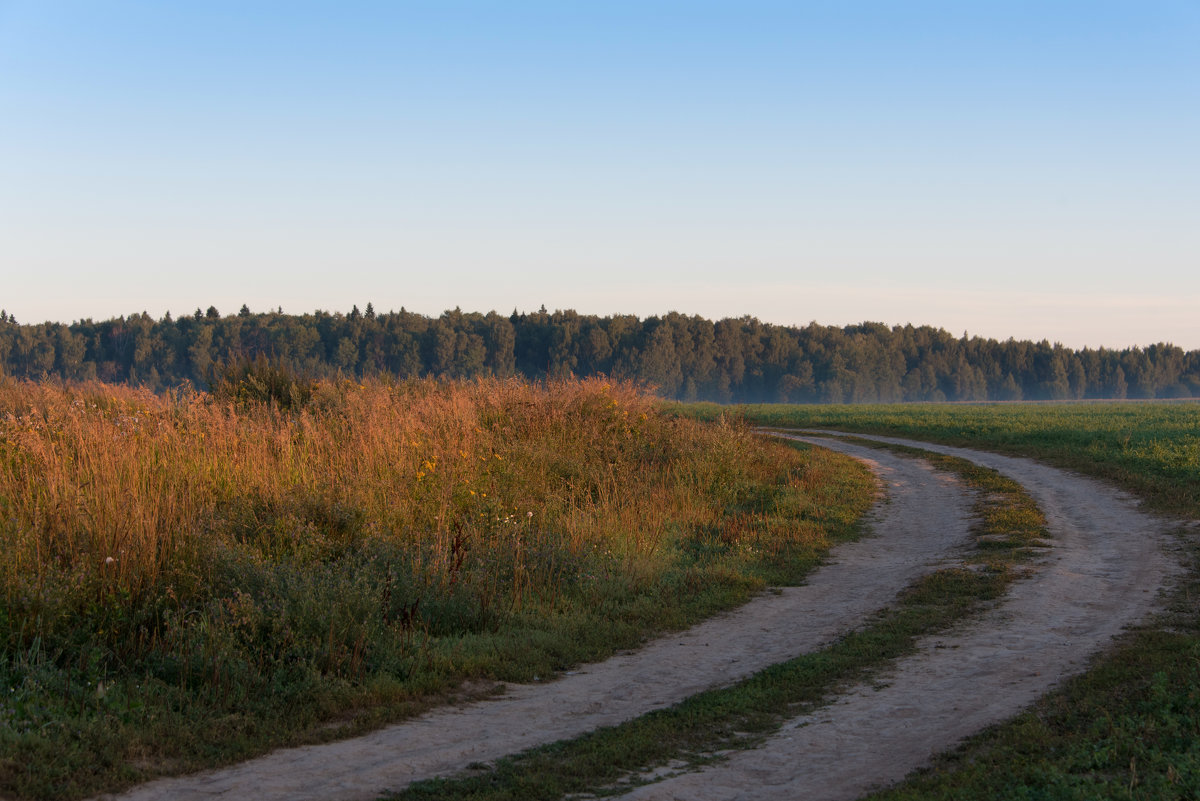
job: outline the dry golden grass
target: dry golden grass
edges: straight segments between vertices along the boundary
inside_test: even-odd
[[[723,469],[757,464],[763,476],[786,471],[787,450],[774,450],[770,465],[745,432],[660,418],[650,399],[628,385],[597,380],[556,382],[542,388],[519,381],[481,380],[462,383],[326,383],[317,385],[308,405],[288,413],[271,404],[223,404],[204,394],[185,390],[164,396],[122,386],[0,382],[0,487],[7,554],[1,573],[7,593],[67,574],[136,596],[162,591],[166,575],[177,592],[179,566],[202,560],[218,540],[255,545],[268,556],[293,549],[337,547],[339,538],[388,537],[410,544],[422,555],[413,563],[425,582],[454,583],[465,567],[465,555],[504,550],[519,572],[523,553],[548,536],[572,555],[596,549],[618,554],[632,565],[653,555],[668,529],[718,523],[728,499],[710,497]],[[521,595],[528,577],[516,576],[509,591]]]
[[[848,537],[873,488],[866,470],[845,460],[761,441],[743,427],[672,419],[632,385],[594,380],[532,384],[505,380],[303,383],[263,363],[241,369],[211,394],[181,390],[165,396],[121,386],[0,381],[0,638],[0,796],[77,798],[165,771],[190,769],[328,735],[328,721],[350,717],[365,726],[404,716],[465,680],[483,677],[523,681],[631,646],[658,630],[682,626],[744,600],[766,583],[792,581],[816,563],[829,536]]]

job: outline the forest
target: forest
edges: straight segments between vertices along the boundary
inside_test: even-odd
[[[774,325],[746,316],[715,321],[673,312],[643,319],[630,315],[594,316],[566,310],[512,313],[447,311],[436,318],[404,310],[378,313],[369,302],[364,311],[307,313],[253,312],[244,304],[237,314],[223,314],[214,307],[185,316],[154,319],[144,312],[97,322],[23,324],[0,310],[0,375],[38,379],[97,380],[145,386],[157,391],[188,383],[205,389],[234,366],[257,362],[309,378],[379,376],[469,378],[479,376],[540,378],[601,375],[647,383],[662,397],[687,401],[828,403],[1103,399],[1200,397],[1200,353],[1165,343],[1121,349],[1072,349],[1057,343],[986,339],[927,326],[890,326],[868,322],[843,327]]]

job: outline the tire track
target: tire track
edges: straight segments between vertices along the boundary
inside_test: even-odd
[[[793,720],[759,749],[735,754],[719,766],[642,787],[624,797],[631,799],[685,799],[699,801],[802,798],[828,801],[851,800],[876,787],[894,783],[967,736],[1017,713],[1066,677],[1084,670],[1089,657],[1106,646],[1122,629],[1146,618],[1154,609],[1160,592],[1181,569],[1166,553],[1165,523],[1137,510],[1134,498],[1103,484],[1028,460],[895,438],[866,437],[878,441],[906,445],[963,458],[994,469],[1022,484],[1044,511],[1055,545],[1031,578],[1015,583],[999,606],[952,634],[923,639],[919,653],[896,663],[884,688],[860,686],[815,713]],[[851,452],[849,443],[833,440],[820,443],[835,450]]]

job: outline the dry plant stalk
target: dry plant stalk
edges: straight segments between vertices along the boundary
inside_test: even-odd
[[[652,400],[630,384],[593,379],[533,385],[519,380],[482,379],[462,382],[329,382],[317,384],[302,409],[285,411],[270,403],[229,403],[190,389],[159,395],[140,389],[94,383],[77,385],[0,381],[0,525],[7,555],[0,577],[8,596],[72,575],[105,591],[141,597],[184,587],[181,574],[202,573],[205,556],[218,544],[253,542],[267,554],[298,548],[305,536],[324,547],[341,539],[384,536],[419,549],[423,574],[451,585],[464,566],[464,553],[504,552],[508,563],[521,567],[546,538],[573,554],[599,549],[635,564],[652,557],[669,528],[714,523],[722,512],[709,496],[714,477],[735,460],[763,459],[746,432],[662,418]],[[764,476],[782,465],[765,464]]]

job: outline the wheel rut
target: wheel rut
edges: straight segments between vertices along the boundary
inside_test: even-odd
[[[887,606],[912,581],[958,559],[969,545],[973,490],[924,461],[837,440],[810,440],[861,459],[874,470],[886,492],[867,517],[867,537],[835,548],[804,585],[763,594],[735,611],[544,683],[506,686],[496,699],[431,712],[358,738],[322,745],[280,750],[241,764],[182,777],[157,780],[105,798],[138,801],[153,799],[370,799],[418,780],[451,774],[466,767],[629,720],[707,689],[729,685],[768,666],[819,649]],[[920,654],[897,665],[885,690],[855,689],[811,716],[794,721],[761,748],[738,755],[716,769],[684,775],[638,789],[630,798],[854,798],[870,787],[895,780],[962,737],[1027,705],[1062,677],[1077,670],[1122,627],[1147,615],[1173,567],[1158,547],[1163,525],[1136,510],[1131,500],[1103,486],[1029,461],[907,442],[997,468],[1027,486],[1051,520],[1056,548],[1033,580],[1018,583],[1005,603],[972,629],[924,643]]]
[[[922,639],[918,653],[895,664],[884,679],[885,685],[860,686],[812,714],[793,720],[760,748],[735,754],[719,766],[644,786],[624,797],[631,799],[685,799],[697,801],[803,798],[813,801],[848,800],[897,781],[971,734],[1014,715],[1066,677],[1083,670],[1091,656],[1105,647],[1122,629],[1144,619],[1155,609],[1159,593],[1180,569],[1166,554],[1165,523],[1139,511],[1133,498],[1100,483],[1028,460],[893,438],[868,437],[873,440],[917,447],[962,458],[994,469],[1022,484],[1044,512],[1054,545],[1030,578],[1015,583],[999,606],[953,633]],[[824,446],[849,452],[849,443],[827,439]]]

